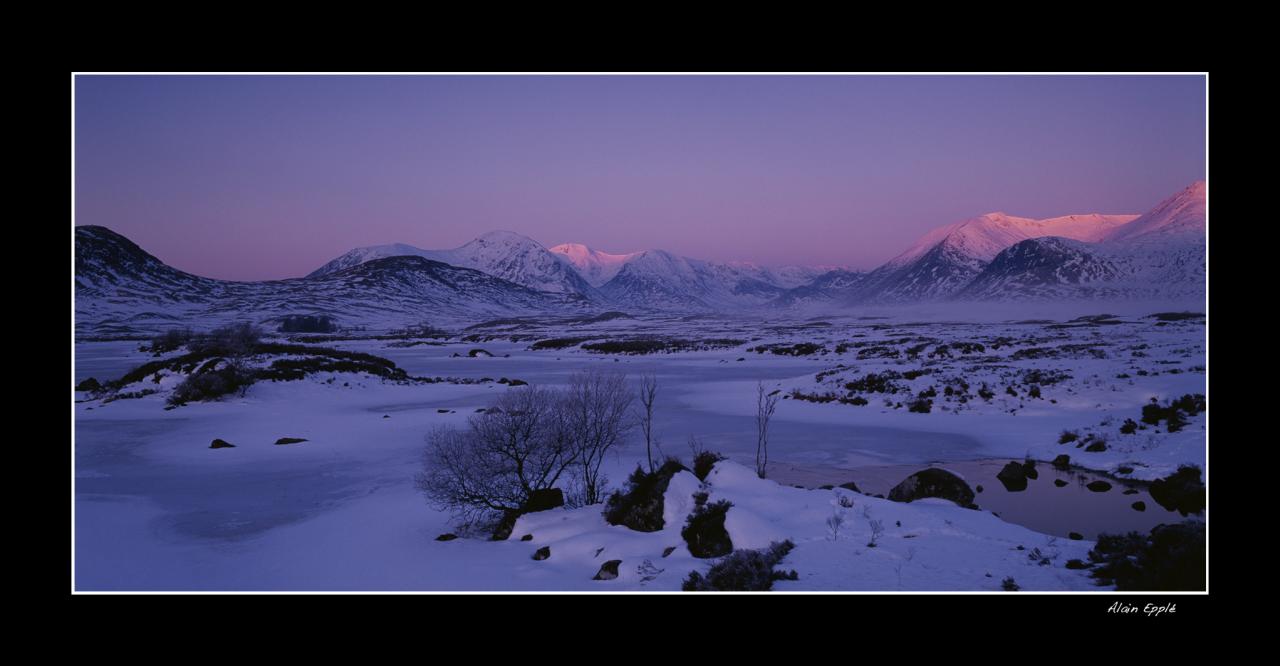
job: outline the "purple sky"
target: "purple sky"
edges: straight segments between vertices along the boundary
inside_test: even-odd
[[[656,247],[696,258],[769,264],[841,264],[870,269],[895,255],[931,228],[995,210],[1033,218],[1082,213],[1140,213],[1205,174],[1204,77],[763,77],[645,76],[515,77],[78,77],[76,81],[76,223],[106,225],[176,268],[211,277],[250,280],[301,276],[352,247],[399,242],[430,249],[455,247],[488,230],[507,229],[544,243],[580,242],[613,253]]]

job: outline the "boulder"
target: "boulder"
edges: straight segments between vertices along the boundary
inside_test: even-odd
[[[1141,512],[1145,512],[1146,506],[1143,501],[1136,501],[1130,506],[1135,510]]]
[[[967,508],[977,508],[974,502],[975,494],[965,481],[953,473],[939,468],[929,468],[913,474],[892,489],[889,494],[888,499],[899,502],[909,502],[928,497],[945,499]]]
[[[531,541],[534,535],[530,534],[525,534],[527,535],[522,536],[520,540],[523,541]]]
[[[853,481],[841,484],[837,487],[849,490],[853,492],[861,494],[861,491]]]
[[[550,556],[551,551],[549,546],[544,546],[540,548],[533,554],[532,559],[536,561],[540,561],[548,559]],[[616,576],[616,570],[615,572],[615,578]]]
[[[457,539],[458,537],[457,535],[450,533],[446,533],[438,536],[435,540],[443,542],[450,541]]]
[[[1023,464],[1016,462],[1008,462],[997,475],[997,478],[1008,492],[1018,492],[1026,490],[1027,486],[1027,480],[1026,469]]]
[[[1087,489],[1093,492],[1108,492],[1112,487],[1111,483],[1101,480],[1096,480],[1086,485]]]
[[[228,448],[234,448],[235,445],[225,441],[221,439],[213,439],[209,448],[213,449]]]
[[[609,560],[602,565],[599,570],[593,578],[593,580],[612,580],[618,578],[618,568],[622,561],[620,560]]]
[[[1201,480],[1201,474],[1198,468],[1190,466],[1183,466],[1169,476],[1153,482],[1149,490],[1150,494],[1155,501],[1167,510],[1177,510],[1182,516],[1203,511],[1206,505],[1205,486]]]
[[[563,492],[558,488],[551,488],[533,491],[523,506],[518,510],[508,510],[504,512],[493,533],[492,540],[498,541],[510,538],[515,524],[519,517],[527,513],[548,510],[563,506],[564,502]]]
[[[1061,479],[1055,479],[1053,484],[1057,487],[1064,487],[1068,485],[1066,481]]]
[[[285,445],[304,442],[309,441],[304,438],[283,437],[276,440],[275,445]]]
[[[1069,469],[1070,465],[1070,455],[1062,454],[1055,457],[1051,464],[1055,468],[1061,470]]]
[[[664,558],[668,557],[671,553],[675,551],[677,547],[675,546],[669,546],[664,549],[662,555],[663,559]]]
[[[1075,532],[1069,532],[1068,539],[1075,540],[1083,540],[1083,535]]]
[[[530,495],[523,509],[523,513],[529,513],[548,510],[560,507],[564,505],[564,498],[562,490],[558,488],[551,488],[533,491]]]

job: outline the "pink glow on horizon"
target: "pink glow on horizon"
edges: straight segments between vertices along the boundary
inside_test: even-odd
[[[1038,219],[1074,214],[1139,214],[1205,174],[1204,77],[80,77],[76,79],[76,223],[110,226],[176,268],[211,277],[246,280],[301,276],[354,247],[400,242],[428,249],[456,247],[487,231],[506,228],[550,246],[576,242],[614,255],[655,248],[694,258],[772,265],[844,265],[869,269],[897,255],[931,229],[994,211]]]

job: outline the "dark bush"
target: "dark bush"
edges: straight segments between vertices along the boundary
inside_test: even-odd
[[[292,333],[328,333],[337,331],[337,326],[328,315],[290,315],[283,318],[278,330],[281,332]]]
[[[1130,418],[1127,418],[1118,431],[1122,434],[1134,434],[1138,428],[1138,424]]]
[[[603,513],[606,521],[612,525],[622,525],[634,530],[644,532],[655,532],[664,528],[664,496],[671,478],[679,472],[688,469],[676,458],[668,458],[660,468],[651,473],[646,473],[639,465],[629,478],[626,490],[614,492],[607,501]]]
[[[536,351],[541,350],[557,350],[575,346],[590,339],[586,337],[581,337],[577,338],[558,338],[539,340],[535,342],[531,345],[531,349]]]
[[[1101,534],[1088,556],[1096,566],[1091,574],[1103,584],[1114,584],[1119,591],[1201,591],[1205,589],[1206,542],[1204,524],[1198,521],[1185,521],[1177,524],[1164,524],[1153,528],[1148,536],[1135,531],[1122,535]]]
[[[78,383],[75,387],[75,391],[87,391],[91,392],[100,390],[102,386],[94,377],[90,377]]]
[[[903,377],[899,373],[889,370],[879,374],[869,373],[863,377],[844,384],[846,391],[864,393],[895,393],[903,388],[892,381]]]
[[[1204,394],[1186,394],[1179,398],[1171,401],[1166,405],[1162,406],[1153,398],[1151,403],[1143,406],[1141,421],[1150,425],[1158,425],[1161,421],[1165,421],[1168,432],[1176,432],[1182,429],[1187,423],[1186,417],[1197,415],[1205,410],[1206,403]]]
[[[1153,499],[1167,510],[1178,510],[1183,516],[1203,511],[1206,505],[1206,488],[1201,479],[1201,470],[1196,466],[1182,465],[1175,473],[1153,482],[1149,490]]]
[[[918,397],[914,400],[908,402],[909,411],[915,413],[930,413],[932,406],[932,400],[924,397]]]
[[[719,453],[705,450],[699,452],[694,456],[693,463],[693,472],[700,480],[705,481],[707,477],[716,463],[727,459]]]
[[[1060,444],[1070,443],[1079,439],[1079,434],[1074,431],[1064,431],[1060,435],[1058,442]]]
[[[222,359],[213,359],[202,366],[177,386],[167,400],[170,405],[182,405],[190,402],[211,400],[238,391],[242,391],[254,382],[254,376],[252,372],[240,364]]]
[[[774,542],[767,548],[756,550],[741,550],[734,552],[712,566],[705,577],[696,571],[690,573],[683,583],[682,591],[771,591],[774,580],[797,580],[798,576],[795,571],[784,572],[773,570],[794,547],[794,542],[788,541]]]
[[[677,339],[633,339],[600,342],[581,345],[581,349],[590,352],[612,354],[634,354],[638,355],[662,352],[695,351],[734,347],[743,344],[743,340],[727,339],[681,340]]]
[[[192,338],[194,333],[189,329],[171,329],[162,334],[152,338],[149,351],[156,354],[160,354],[180,348],[187,344]]]
[[[730,501],[722,500],[709,504],[705,503],[705,493],[702,501],[689,516],[681,535],[688,545],[688,549],[693,556],[701,558],[718,557],[730,553],[733,549],[731,539],[724,526],[724,520],[728,510],[733,505]]]
[[[246,322],[243,322],[215,329],[207,334],[192,337],[186,347],[192,352],[214,354],[226,356],[242,356],[251,353],[260,340],[262,333],[260,329]]]

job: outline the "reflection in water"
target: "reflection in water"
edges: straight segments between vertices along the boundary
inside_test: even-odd
[[[972,488],[983,487],[974,500],[982,510],[991,511],[1004,520],[1047,534],[1067,537],[1073,532],[1093,541],[1101,533],[1149,532],[1155,525],[1181,522],[1184,518],[1176,511],[1165,508],[1153,499],[1144,484],[1128,483],[1078,469],[1060,470],[1044,463],[1036,465],[1037,478],[1025,477],[1025,490],[1007,489],[998,476],[1009,460],[980,460],[930,464],[960,475]],[[805,467],[781,463],[770,469],[770,477],[782,483],[816,487],[854,481],[864,494],[887,495],[889,490],[922,467],[910,465],[869,466],[844,469],[829,467]],[[1203,514],[1193,517],[1203,520]]]

